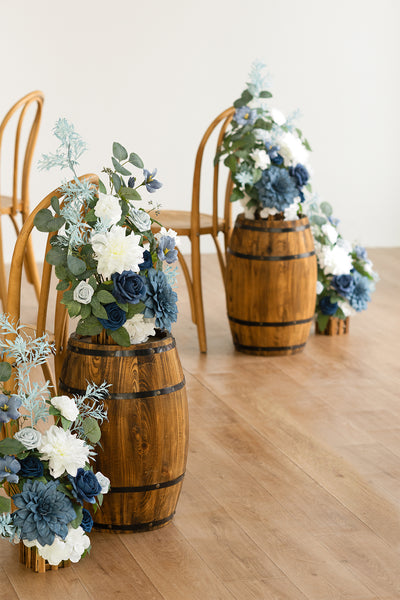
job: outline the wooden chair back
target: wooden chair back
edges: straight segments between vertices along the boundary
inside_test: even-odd
[[[21,286],[23,265],[26,249],[34,224],[34,218],[39,211],[45,208],[50,208],[52,197],[62,198],[62,190],[58,188],[46,196],[35,208],[26,220],[17,239],[11,264],[6,311],[13,322],[20,321],[21,317]],[[55,306],[54,325],[53,329],[55,345],[54,370],[54,375],[48,364],[43,365],[43,371],[46,379],[50,380],[53,386],[57,389],[59,376],[64,358],[68,339],[69,331],[68,327],[69,323],[68,314],[65,306],[60,303],[62,292],[57,292],[57,298]],[[36,322],[34,326],[36,336],[41,336],[46,332],[46,328],[52,271],[52,267],[43,257],[43,265],[40,294]],[[78,178],[83,181],[85,179],[98,186],[98,175],[88,174]],[[50,240],[57,232],[48,233],[45,256],[51,247]]]
[[[14,217],[18,212],[22,212],[29,211],[29,178],[33,155],[40,124],[44,99],[43,93],[39,91],[35,91],[28,94],[22,98],[8,111],[0,125],[0,160],[1,155],[3,135],[7,125],[15,114],[19,111],[19,115],[16,130],[14,146],[13,172],[12,195],[12,206],[11,213]],[[22,166],[21,179],[19,176],[20,171],[19,165],[21,146],[21,136],[23,125],[26,120],[29,107],[36,102],[36,109],[26,143]],[[1,185],[0,187],[0,196],[1,194]],[[20,209],[22,204],[22,211]]]

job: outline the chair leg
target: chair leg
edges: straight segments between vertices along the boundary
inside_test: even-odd
[[[1,218],[0,221],[0,297],[2,304],[2,309],[4,313],[6,311],[7,291],[7,282],[5,270],[3,250],[3,240],[2,235]]]
[[[201,276],[200,249],[200,236],[197,235],[191,238],[192,254],[192,273],[193,287],[194,305],[196,316],[196,320],[200,352],[205,353],[207,352],[207,347],[205,327],[203,301],[202,293]]]

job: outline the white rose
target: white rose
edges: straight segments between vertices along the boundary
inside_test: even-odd
[[[273,121],[279,126],[283,125],[286,121],[286,118],[283,113],[279,110],[275,108],[271,108],[271,110],[270,110]]]
[[[23,444],[26,448],[30,450],[36,448],[40,445],[42,437],[40,432],[33,428],[29,427],[25,427],[19,431],[14,434],[14,438]]]
[[[101,487],[101,493],[104,494],[108,493],[110,486],[110,479],[105,476],[100,472],[97,472],[95,475]]]
[[[74,290],[73,295],[73,299],[78,302],[82,304],[89,304],[91,301],[94,291],[94,290],[90,284],[84,281],[80,281],[80,282]]]
[[[356,312],[347,301],[343,300],[339,300],[338,305],[339,307],[343,312],[346,318],[347,317],[357,314],[356,313]]]
[[[260,217],[264,219],[268,218],[268,216],[277,214],[279,211],[274,207],[264,207],[260,212]]]
[[[265,150],[255,149],[250,155],[250,156],[254,161],[256,169],[257,168],[264,170],[269,166],[271,162],[268,154]]]
[[[317,279],[316,286],[316,293],[317,295],[321,294],[324,288],[323,284],[319,281]]]
[[[101,193],[99,193],[99,198],[94,209],[95,215],[104,222],[107,226],[116,225],[120,221],[122,214],[119,199],[114,196]]]
[[[285,166],[294,166],[300,163],[305,166],[307,163],[309,154],[299,138],[294,135],[290,132],[286,132],[278,139],[279,152],[284,159]]]
[[[249,208],[247,206],[248,201],[249,203],[250,197],[245,193],[244,192],[244,197],[239,200],[240,204],[241,204],[244,210],[244,215],[246,219],[250,219],[254,220],[254,215],[256,210],[256,206],[253,206]]]
[[[62,416],[68,420],[73,422],[79,414],[79,410],[77,407],[74,399],[64,395],[63,396],[59,396],[51,398],[51,403],[55,408],[59,410]]]
[[[351,269],[353,268],[351,256],[347,252],[346,250],[337,245],[332,248],[326,246],[322,248],[318,255],[318,261],[325,274],[339,275],[346,274],[350,274]]]
[[[297,214],[299,206],[298,202],[293,202],[291,205],[284,210],[284,217],[285,221],[297,220],[298,219],[298,215]]]
[[[124,327],[128,332],[130,339],[130,344],[139,344],[147,341],[150,336],[155,335],[155,319],[145,319],[142,313],[138,313],[130,319],[125,322]]]
[[[325,235],[332,244],[335,244],[337,240],[338,236],[337,230],[329,223],[325,223],[321,228],[322,233]]]

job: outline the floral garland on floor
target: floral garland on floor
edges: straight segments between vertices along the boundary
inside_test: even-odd
[[[152,234],[152,223],[160,224],[150,213],[159,209],[151,200],[144,204],[138,189],[145,188],[151,195],[163,185],[156,179],[157,169],[151,172],[144,168],[142,159],[135,153],[130,153],[119,143],[113,143],[112,168],[104,168],[103,172],[108,176],[109,192],[101,181],[98,189],[87,180],[81,181],[77,178],[76,167],[86,145],[70,123],[64,119],[58,119],[53,132],[61,142],[55,154],[44,155],[39,165],[41,169],[69,168],[76,180],[62,185],[63,203],[55,196],[50,203],[52,208],[39,211],[34,221],[37,228],[44,232],[58,232],[51,239],[51,248],[46,257],[47,262],[55,266],[55,273],[59,280],[57,289],[64,292],[62,301],[66,306],[70,316],[80,318],[75,333],[85,336],[95,336],[105,330],[117,344],[124,346],[145,342],[157,329],[170,331],[172,323],[177,319],[177,295],[173,288],[175,281],[175,268],[171,267],[178,257],[176,232],[162,228],[158,234]],[[137,185],[137,177],[132,174],[132,166],[143,171],[143,180]]]
[[[343,319],[367,309],[372,293],[375,289],[375,282],[379,279],[377,273],[373,269],[373,264],[368,258],[365,248],[357,244],[353,244],[343,238],[337,228],[339,221],[332,216],[332,206],[326,202],[319,204],[315,199],[307,203],[307,210],[313,232],[318,265],[318,274],[316,308],[316,314],[319,331],[323,332],[326,328],[331,317]]]
[[[104,494],[109,491],[110,480],[99,472],[95,473],[90,463],[95,455],[94,446],[100,442],[101,434],[99,426],[107,417],[102,400],[107,396],[108,385],[104,383],[100,386],[88,385],[85,395],[73,398],[62,396],[50,398],[49,381],[42,385],[30,381],[30,371],[47,360],[54,349],[45,336],[34,339],[24,334],[22,328],[11,323],[4,314],[0,314],[0,350],[4,358],[10,359],[15,364],[15,375],[18,386],[18,394],[11,394],[3,390],[0,394],[0,423],[5,436],[0,442],[0,487],[6,491],[8,497],[0,496],[0,536],[16,543],[22,542],[27,547],[36,547],[39,554],[52,565],[57,565],[64,560],[78,561],[90,550],[90,540],[88,536],[93,524],[92,516],[85,506],[90,506],[94,512],[101,506]],[[1,362],[0,367],[0,381],[5,382],[10,378],[12,369],[9,362]],[[47,421],[49,415],[54,415],[55,423],[42,434],[37,427],[38,422]],[[16,508],[11,513],[11,498]],[[12,334],[12,341],[3,336]]]
[[[225,156],[224,163],[230,170],[233,183],[231,201],[240,200],[244,208],[245,217],[251,219],[268,218],[294,220],[302,215],[302,203],[307,192],[311,192],[309,157],[311,148],[307,140],[294,124],[296,113],[287,118],[276,108],[270,107],[269,100],[273,95],[267,90],[266,78],[262,75],[265,64],[255,62],[250,75],[250,81],[238,100],[234,102],[235,111],[230,127],[224,136],[221,147],[216,156],[215,163]]]

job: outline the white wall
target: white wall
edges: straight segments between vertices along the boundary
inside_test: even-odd
[[[149,168],[156,167],[164,186],[157,196],[166,208],[189,208],[194,157],[198,142],[208,123],[241,93],[252,61],[257,57],[267,63],[273,78],[274,105],[287,112],[300,107],[303,117],[299,124],[313,145],[314,186],[321,198],[332,203],[346,236],[369,246],[400,245],[400,207],[397,168],[398,157],[400,89],[399,0],[284,0],[200,0],[159,0],[143,2],[136,0],[71,0],[63,4],[52,0],[0,1],[0,41],[1,71],[0,116],[4,114],[14,101],[32,89],[42,89],[47,97],[35,160],[44,152],[56,149],[51,129],[58,116],[67,116],[91,147],[82,159],[79,172],[99,171],[109,160],[112,141],[117,140],[142,155]],[[61,181],[59,172],[38,172],[34,166],[31,181],[32,206]]]

